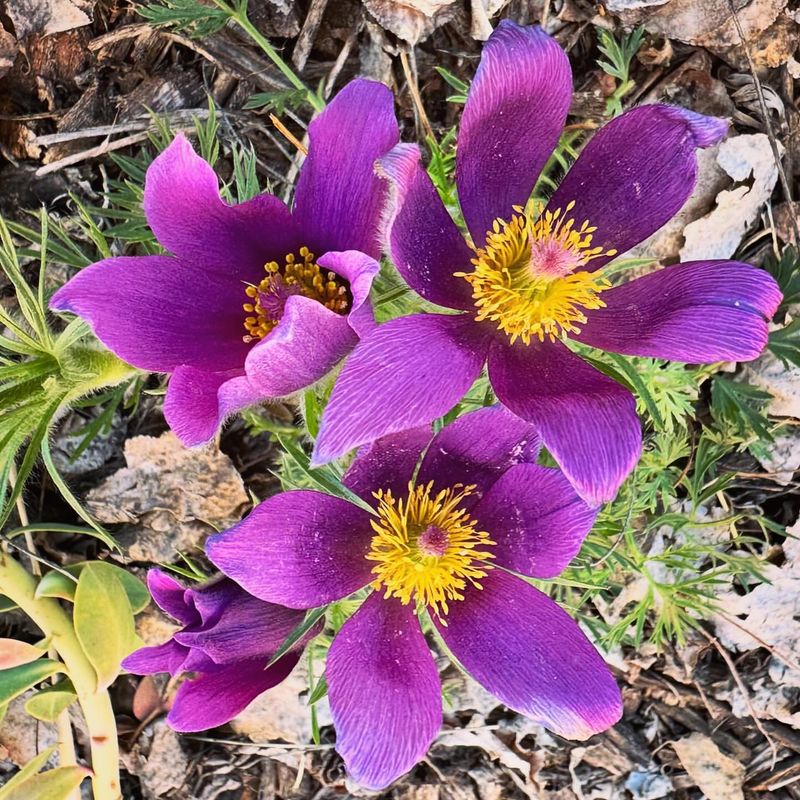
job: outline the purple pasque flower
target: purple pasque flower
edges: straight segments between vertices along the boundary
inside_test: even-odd
[[[696,149],[711,146],[725,135],[727,123],[676,107],[650,105],[634,108],[606,124],[588,143],[544,207],[528,202],[538,176],[558,141],[570,104],[572,84],[569,60],[556,42],[537,27],[521,27],[504,20],[488,40],[462,115],[456,154],[456,186],[470,239],[464,237],[442,203],[413,145],[401,144],[378,162],[393,190],[386,219],[388,252],[405,281],[427,300],[451,310],[450,314],[418,314],[386,322],[363,339],[344,365],[323,418],[313,463],[325,462],[375,438],[435,419],[453,407],[488,363],[488,377],[499,400],[515,414],[535,424],[545,445],[584,498],[595,504],[611,498],[640,456],[641,430],[631,392],[584,361],[563,343],[566,338],[615,353],[696,362],[754,359],[767,342],[767,324],[781,298],[774,280],[765,271],[734,261],[697,261],[672,266],[613,287],[601,269],[615,256],[649,237],[679,210],[692,191],[697,174]]]
[[[289,635],[303,620],[304,612],[256,599],[227,577],[188,589],[159,569],[151,569],[148,574],[148,586],[153,598],[160,608],[184,626],[162,645],[138,649],[123,661],[122,667],[135,675],[167,672],[174,676],[184,673],[196,673],[195,677],[181,683],[167,720],[174,729],[184,732],[202,731],[228,722],[259,695],[281,682],[292,670],[300,658],[303,646],[319,629],[313,630],[271,666],[266,665]]]
[[[217,176],[181,134],[150,164],[144,185],[144,212],[156,238],[172,255],[113,257],[84,268],[52,297],[51,308],[84,316],[105,346],[138,368],[172,374],[164,406],[167,422],[187,446],[210,440],[226,416],[266,398],[289,395],[321,379],[374,323],[368,298],[380,251],[378,228],[388,186],[374,174],[374,161],[399,141],[391,91],[381,84],[359,78],[347,85],[309,127],[309,151],[298,178],[292,211],[276,196],[263,194],[235,206],[221,200]]]
[[[291,491],[268,498],[234,528],[212,537],[206,545],[211,560],[256,597],[298,609],[322,606],[370,585],[376,588],[334,638],[325,668],[331,709],[337,732],[337,747],[351,775],[362,785],[379,790],[421,760],[440,728],[442,717],[439,677],[416,613],[426,608],[437,631],[459,663],[502,702],[568,738],[585,738],[612,725],[621,715],[620,693],[605,663],[571,617],[519,575],[548,579],[559,574],[576,554],[598,511],[581,500],[560,471],[534,464],[540,446],[533,426],[498,405],[468,413],[433,436],[427,426],[381,438],[362,450],[344,477],[344,484],[374,508],[374,514],[347,500],[314,491]]]

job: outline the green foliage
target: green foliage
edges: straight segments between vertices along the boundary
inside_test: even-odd
[[[39,280],[35,290],[24,278],[8,225],[0,218],[0,267],[14,287],[19,310],[17,314],[0,307],[0,324],[9,332],[0,335],[0,408],[4,409],[0,422],[0,526],[8,519],[13,506],[46,443],[53,421],[71,404],[107,386],[124,384],[136,372],[110,353],[99,348],[89,334],[88,327],[79,319],[73,320],[60,334],[50,327],[45,288],[45,268],[49,251],[49,220],[41,214],[39,236]],[[17,481],[11,489],[11,467],[22,454]],[[50,460],[44,464],[52,475],[55,468]],[[97,527],[83,511],[76,509],[88,521]]]
[[[38,720],[46,722],[54,722],[62,711],[69,707],[77,698],[73,684],[67,677],[55,684],[45,687],[30,697],[25,704],[26,713]]]
[[[640,26],[628,34],[623,34],[619,42],[611,32],[603,28],[597,28],[598,49],[608,60],[598,60],[598,65],[604,72],[613,77],[618,81],[615,91],[607,100],[606,115],[616,116],[622,113],[622,99],[634,88],[635,84],[630,78],[630,69],[632,60],[638,51],[644,35],[644,28]]]
[[[44,658],[40,658],[28,663],[0,671],[0,706],[4,706],[12,700],[43,680],[63,670],[60,662]]]
[[[122,659],[142,644],[135,632],[132,609],[126,592],[118,576],[118,570],[102,562],[88,562],[81,571],[75,595],[73,616],[76,635],[88,659],[96,671],[99,688],[107,688],[118,676]]]
[[[307,101],[306,92],[295,88],[273,91],[253,94],[246,102],[244,106],[245,110],[257,109],[274,112],[279,115],[283,115],[287,109],[294,110],[300,109]]]
[[[763,413],[764,408],[771,398],[770,394],[743,382],[735,382],[720,376],[715,376],[712,383],[712,398],[711,411],[720,430],[731,440],[745,442],[755,437],[767,440],[772,438],[768,422]]]
[[[184,33],[194,38],[204,38],[219,32],[227,25],[230,19],[230,13],[223,7],[216,5],[207,5],[194,0],[162,0],[158,2],[137,7],[138,13],[153,25],[159,27],[169,27],[178,32]]]
[[[24,781],[12,783],[13,779],[0,790],[0,800],[68,800],[73,795],[84,779],[91,775],[91,769],[79,766],[66,766],[56,768],[27,777]],[[14,778],[19,778],[19,774]]]
[[[778,311],[778,317],[792,306],[800,302],[800,255],[794,245],[789,245],[782,252],[778,259],[771,253],[765,260],[764,269],[772,275],[778,284],[783,295],[782,301]]]
[[[771,333],[769,337],[769,347],[773,354],[779,358],[788,369],[792,366],[800,367],[800,319],[796,319],[782,328]]]
[[[445,68],[440,66],[436,66],[435,70],[456,93],[446,97],[447,101],[463,105],[466,101],[470,86],[469,84],[461,79]]]

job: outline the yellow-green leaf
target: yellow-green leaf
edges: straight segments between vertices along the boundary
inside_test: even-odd
[[[78,581],[71,579],[62,573],[54,570],[44,575],[39,582],[35,591],[35,598],[52,597],[63,599],[73,603]]]
[[[125,591],[134,614],[140,613],[149,603],[151,597],[144,583],[126,570],[110,563],[97,561],[98,562],[82,562],[66,567],[66,571],[78,578],[85,567],[90,564],[96,569],[116,576]],[[73,602],[78,583],[72,580],[61,572],[51,571],[44,576],[39,583],[36,590],[36,597],[55,597]]]
[[[43,656],[45,651],[41,648],[16,639],[4,638],[0,638],[0,670],[8,669],[25,664],[29,663]]]
[[[122,659],[142,644],[135,633],[133,615],[128,597],[114,570],[99,562],[86,563],[81,571],[75,596],[73,617],[76,634],[84,652],[96,671],[98,680],[98,688],[107,688],[119,674]]]
[[[39,753],[30,760],[0,788],[0,800],[4,800],[10,791],[38,773],[44,766],[50,757],[55,751],[57,746],[53,745]]]
[[[55,721],[61,712],[67,708],[77,697],[74,687],[69,679],[65,679],[54,685],[47,687],[31,696],[25,703],[25,711],[31,716],[42,721],[49,722]]]
[[[49,770],[35,775],[22,782],[15,785],[8,785],[0,791],[0,800],[67,800],[84,779],[92,774],[90,769],[80,766],[66,766]]]
[[[42,680],[64,669],[60,662],[47,659],[41,659],[29,663],[0,671],[0,705],[5,704]]]

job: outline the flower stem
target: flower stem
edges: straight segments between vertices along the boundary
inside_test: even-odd
[[[270,59],[293,86],[300,91],[304,92],[309,103],[317,113],[325,109],[325,102],[313,91],[307,86],[283,59],[271,44],[250,21],[247,16],[246,3],[237,3],[235,8],[220,0],[214,0],[215,5],[227,12],[230,16],[261,49]]]
[[[0,592],[10,598],[45,634],[63,661],[77,693],[90,735],[93,776],[93,791],[95,800],[120,800],[119,757],[116,723],[108,692],[97,688],[97,677],[76,636],[69,617],[54,598],[35,598],[37,582],[9,553],[0,552]]]

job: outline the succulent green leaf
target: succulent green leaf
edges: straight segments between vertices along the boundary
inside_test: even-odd
[[[60,662],[48,659],[39,659],[32,662],[8,669],[0,670],[0,706],[7,703],[44,679],[58,672],[63,671],[64,667]]]
[[[0,638],[0,670],[10,669],[25,664],[27,664],[40,658],[44,655],[44,650],[40,647],[16,639],[6,638]]]
[[[37,774],[18,784],[7,784],[0,792],[0,800],[68,800],[84,779],[92,774],[88,768],[80,766],[66,766],[56,768]]]
[[[65,679],[54,685],[46,687],[29,698],[25,704],[25,710],[30,716],[45,722],[54,722],[57,718],[77,697],[73,684],[69,679]]]
[[[150,602],[150,595],[144,583],[127,571],[115,565],[105,562],[82,562],[67,566],[64,570],[76,577],[74,581],[62,572],[52,571],[46,574],[40,581],[36,591],[36,597],[55,597],[74,602],[79,577],[84,568],[88,565],[92,565],[105,574],[116,576],[126,594],[131,609],[134,614],[141,612]]]
[[[125,590],[114,569],[102,562],[91,562],[84,565],[81,571],[75,596],[73,617],[77,637],[88,659],[96,670],[99,689],[106,688],[113,682],[119,673],[122,659],[142,644],[135,633],[132,609]]]

